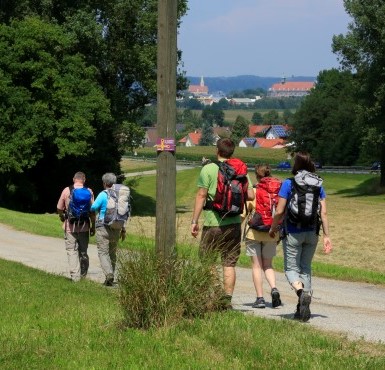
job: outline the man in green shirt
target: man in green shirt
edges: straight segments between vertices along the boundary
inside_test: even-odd
[[[241,235],[241,219],[240,215],[229,217],[224,217],[213,210],[209,209],[204,211],[204,217],[200,247],[200,254],[214,250],[218,252],[221,256],[223,268],[223,277],[225,293],[229,301],[231,301],[236,279],[235,267],[240,255]],[[198,181],[198,190],[196,196],[195,203],[191,225],[191,233],[193,237],[197,237],[200,229],[198,222],[201,213],[207,201],[213,201],[216,191],[219,166],[215,163],[209,163],[202,168]],[[231,139],[227,138],[223,138],[217,141],[217,157],[218,161],[225,161],[231,158],[235,149],[235,145]],[[248,180],[247,200],[253,200],[255,196],[250,179],[247,174]]]

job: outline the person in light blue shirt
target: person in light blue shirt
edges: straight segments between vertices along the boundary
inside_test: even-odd
[[[98,254],[102,269],[106,277],[104,285],[109,286],[113,286],[116,261],[116,252],[118,243],[120,236],[123,241],[125,238],[125,229],[116,229],[104,224],[104,219],[107,207],[109,195],[107,190],[111,188],[117,181],[116,175],[112,173],[107,173],[102,176],[103,187],[106,189],[99,193],[91,207],[91,212],[98,213],[96,220],[96,235]]]
[[[282,241],[284,254],[284,266],[286,278],[298,297],[298,302],[294,316],[295,319],[299,319],[305,322],[309,320],[311,315],[310,306],[312,293],[311,276],[311,265],[316,249],[319,237],[318,233],[319,229],[318,225],[311,227],[297,227],[300,226],[290,222],[289,217],[285,217],[285,235]],[[278,231],[280,221],[284,216],[287,211],[287,205],[290,201],[292,190],[292,182],[297,180],[287,179],[283,183],[279,192],[279,199],[275,215],[269,233],[272,238]],[[319,196],[320,214],[323,236],[323,249],[326,254],[332,252],[332,246],[330,237],[326,207],[326,193],[321,185]],[[310,175],[315,173],[315,167],[308,153],[300,152],[295,155],[292,173],[295,177],[308,175],[316,179],[316,175]]]

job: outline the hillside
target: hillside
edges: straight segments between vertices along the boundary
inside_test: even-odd
[[[262,88],[266,90],[273,84],[281,81],[282,77],[264,77],[249,75],[240,75],[242,76],[224,77],[209,77],[203,76],[205,84],[208,88],[210,93],[221,91],[224,93],[227,93],[231,91],[241,91],[247,89],[251,89]],[[287,79],[287,81],[313,81],[317,78],[313,76],[293,76]],[[189,83],[197,86],[200,82],[201,77],[197,77],[187,76],[187,79],[191,82]]]

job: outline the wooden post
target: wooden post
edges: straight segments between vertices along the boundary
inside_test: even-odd
[[[158,34],[157,57],[157,133],[159,139],[170,138],[175,140],[176,122],[176,85],[177,63],[177,0],[158,0]],[[160,150],[157,156],[156,215],[156,226],[155,235],[156,251],[161,257],[168,258],[173,254],[175,249],[176,231],[176,163],[175,152]]]

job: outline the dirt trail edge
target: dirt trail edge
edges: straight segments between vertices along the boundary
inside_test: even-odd
[[[361,338],[366,340],[385,343],[385,288],[371,284],[344,282],[314,277],[313,286],[314,290],[311,307],[312,312],[310,322],[299,325],[310,325],[325,330],[345,333],[348,338],[353,339]],[[67,260],[63,239],[39,236],[15,230],[10,227],[0,224],[0,258],[19,262],[28,266],[56,274],[69,277]],[[268,286],[264,286],[267,305],[266,309],[253,309],[251,305],[255,299],[255,294],[251,276],[251,270],[246,268],[237,268],[237,281],[233,299],[233,307],[248,314],[261,316],[272,319],[291,319],[297,302],[294,295],[282,273],[277,273],[277,286],[281,293],[283,306],[275,309],[271,309],[271,301]],[[95,245],[89,245],[90,266],[87,278],[101,283],[104,279],[100,266]]]

